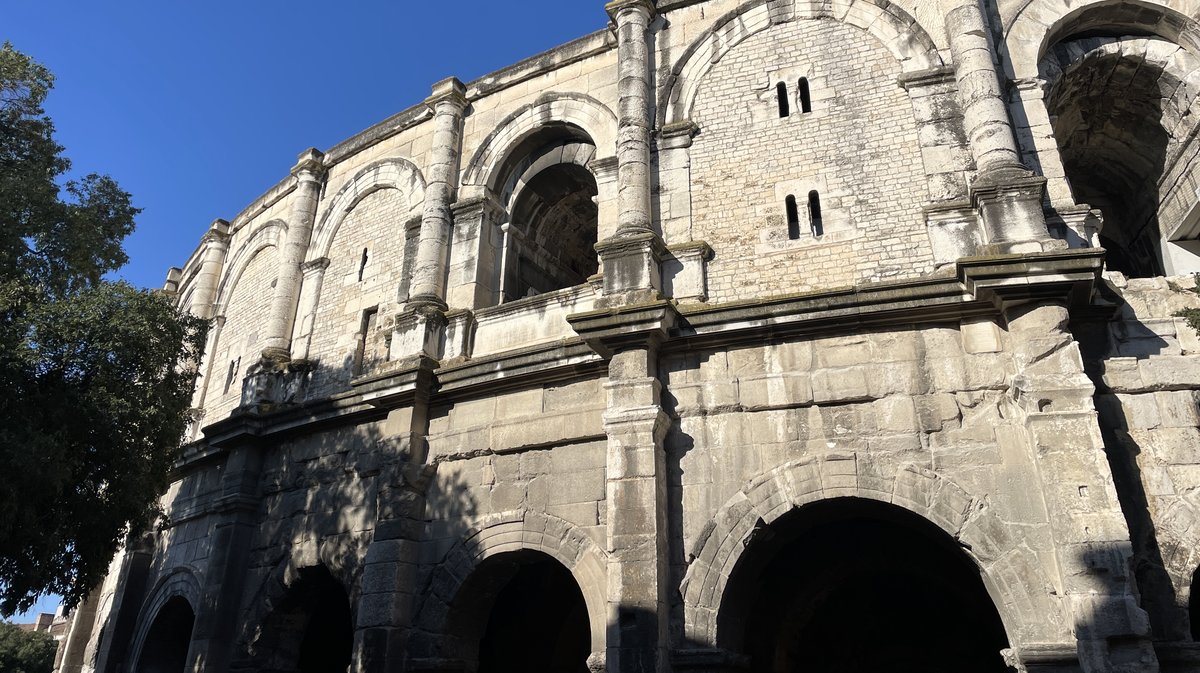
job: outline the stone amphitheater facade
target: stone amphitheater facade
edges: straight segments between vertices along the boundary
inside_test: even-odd
[[[76,612],[58,669],[66,673],[293,672],[1042,671],[1200,671],[1200,610],[1191,589],[1200,560],[1200,338],[1185,318],[1200,302],[1191,273],[1200,270],[1200,0],[614,0],[606,29],[468,84],[447,78],[423,101],[331,149],[305,151],[288,176],[230,221],[217,220],[167,287],[190,312],[215,319],[193,404],[196,413],[158,529],[125,545],[107,580]]]

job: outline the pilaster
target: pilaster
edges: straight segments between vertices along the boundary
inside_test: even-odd
[[[567,320],[592,348],[609,359],[609,379],[605,386],[608,401],[603,425],[607,436],[606,488],[609,615],[606,670],[610,673],[643,673],[667,669],[669,602],[667,491],[664,440],[670,422],[662,406],[657,366],[659,348],[678,319],[673,306],[662,301],[613,311],[598,311],[572,316]]]
[[[230,225],[226,220],[216,219],[202,239],[202,249],[201,266],[197,276],[191,309],[193,314],[200,318],[209,319],[214,316],[214,304],[216,300],[221,276],[229,248],[230,236],[229,231]]]
[[[428,432],[429,391],[433,388],[433,360],[418,357],[410,359],[405,367],[388,373],[389,387],[375,392],[373,399],[392,408],[383,427],[391,450],[382,457],[379,474],[378,515],[371,544],[365,555],[356,623],[354,673],[382,673],[397,669],[397,664],[407,656],[406,647],[414,623],[419,587],[420,543],[425,515],[426,492],[437,469],[426,464],[426,436]]]
[[[971,187],[971,200],[979,215],[984,253],[1039,252],[1046,248],[1043,242],[1049,240],[1041,204],[1046,182],[1022,164],[1012,125],[994,63],[989,26],[978,0],[962,0],[946,13],[946,22],[966,133],[978,173]]]
[[[307,360],[315,323],[315,319],[325,274],[332,262],[329,258],[324,257],[304,262],[301,266],[302,281],[297,313],[298,320],[293,338],[292,358],[296,360]]]
[[[465,86],[456,78],[449,78],[434,85],[432,96],[425,101],[433,113],[433,144],[426,173],[427,183],[417,256],[413,272],[412,289],[408,305],[432,306],[444,311],[447,307],[446,296],[446,277],[450,251],[450,239],[453,222],[451,210],[457,188],[460,163],[463,121],[468,103]]]
[[[1010,268],[1006,278],[1000,271],[1007,263],[982,260],[961,269],[978,297],[991,299],[1004,313],[1012,357],[1009,414],[1024,427],[1032,464],[1041,482],[1038,491],[1045,504],[1058,563],[1060,592],[1075,623],[1079,661],[1085,673],[1130,670],[1157,672],[1158,666],[1150,638],[1149,620],[1137,603],[1130,565],[1132,552],[1128,528],[1119,503],[1093,403],[1094,385],[1084,370],[1081,354],[1069,326],[1071,304],[1086,300],[1102,269],[1099,251],[1089,253],[1033,256]]]
[[[655,6],[648,0],[616,0],[605,5],[618,37],[618,95],[617,176],[618,224],[616,233],[596,246],[605,276],[603,305],[616,305],[650,300],[661,296],[661,253],[663,246],[660,235],[653,228],[651,192],[651,137],[652,121],[651,104],[653,87],[649,59],[650,23],[655,14]],[[640,260],[631,259],[634,254],[642,256]]]
[[[259,482],[262,464],[262,448],[255,442],[240,442],[228,448],[220,489],[214,509],[215,522],[209,541],[211,551],[202,599],[198,607],[186,671],[192,672],[228,670],[239,617],[251,544],[258,527],[258,513],[260,502]]]
[[[298,185],[292,196],[287,223],[288,227],[270,311],[266,326],[264,358],[284,363],[291,358],[291,339],[300,292],[302,277],[301,265],[307,254],[325,174],[323,164],[324,154],[311,148],[300,155],[298,162],[292,171]]]
[[[498,303],[499,285],[499,271],[497,267],[502,242],[496,225],[503,211],[503,206],[488,192],[481,197],[457,202],[451,208],[454,222],[449,271],[448,305],[460,308],[479,309]]]

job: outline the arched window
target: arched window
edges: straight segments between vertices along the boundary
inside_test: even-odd
[[[507,229],[500,220],[502,239],[498,255],[498,299],[502,303],[582,285],[600,269],[595,247],[598,238],[598,183],[588,164],[597,152],[595,146],[582,130],[568,125],[550,125],[526,139],[512,151],[505,163],[498,196],[506,206]]]
[[[810,228],[811,232],[814,237],[821,237],[823,234],[823,223],[821,206],[819,193],[815,190],[809,192],[808,197],[808,205]]]
[[[785,202],[787,220],[788,236],[789,240],[798,240],[800,237],[800,225],[797,201],[795,195],[788,195]]]
[[[780,81],[777,85],[777,93],[780,118],[787,118],[790,114],[790,103],[786,83]]]
[[[802,114],[807,114],[812,112],[811,96],[810,91],[809,82],[807,78],[801,78],[798,85],[800,105]]]

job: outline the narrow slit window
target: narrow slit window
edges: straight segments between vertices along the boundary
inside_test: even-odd
[[[369,259],[369,249],[364,247],[362,254],[358,271],[358,282],[363,282],[365,272]]]
[[[378,311],[378,307],[373,307],[363,311],[355,356],[353,371],[353,375],[360,375],[364,373],[367,365],[367,348],[370,336],[375,330],[377,323]]]
[[[231,360],[224,388],[224,394],[228,393],[234,382],[240,368],[240,357],[235,360]]]
[[[799,98],[802,114],[812,113],[812,107],[809,83],[808,78],[801,78],[798,85],[799,93]]]
[[[788,236],[790,240],[798,240],[800,237],[800,225],[798,208],[795,196],[789,195],[786,199],[786,210],[787,216]]]
[[[815,237],[821,237],[823,234],[823,226],[821,204],[819,194],[816,190],[808,192],[808,208],[811,234]]]
[[[782,82],[777,84],[777,91],[779,111],[780,118],[787,118],[790,114],[790,103],[786,83]]]

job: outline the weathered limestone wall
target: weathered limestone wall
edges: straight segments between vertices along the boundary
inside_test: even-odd
[[[1167,638],[1186,638],[1189,632],[1188,602],[1194,573],[1200,563],[1200,533],[1196,528],[1200,513],[1196,483],[1200,473],[1200,412],[1196,398],[1200,387],[1200,338],[1177,312],[1200,307],[1200,300],[1191,277],[1125,280],[1120,274],[1112,276],[1113,299],[1120,300],[1116,314],[1107,322],[1082,323],[1078,326],[1091,374],[1099,386],[1096,402],[1111,461],[1135,544],[1135,567],[1155,630]]]
[[[1087,248],[1087,207],[1072,197],[1046,106],[1041,50],[1066,26],[1109,26],[1067,16],[1086,3],[972,1],[618,0],[608,6],[610,28],[468,84],[439,81],[430,98],[323,153],[306,150],[290,175],[228,223],[218,221],[167,289],[199,315],[217,316],[195,404],[204,411],[165,500],[167,525],[145,539],[130,541],[108,582],[82,609],[62,671],[118,673],[132,665],[146,635],[167,600],[184,598],[197,617],[187,654],[187,670],[293,670],[305,619],[303,573],[326,570],[337,600],[348,603],[353,672],[474,670],[494,601],[523,563],[553,563],[578,587],[590,637],[586,666],[593,672],[746,670],[746,652],[717,628],[739,564],[812,504],[883,503],[895,517],[927,524],[957,561],[977,572],[1008,645],[1003,658],[1013,670],[1039,673],[1200,670],[1187,613],[1192,574],[1200,560],[1200,338],[1173,315],[1200,304],[1183,279],[1100,280],[1105,253],[1049,239],[1041,211],[1044,180],[1052,211],[1076,236],[1066,243]],[[593,249],[601,272],[585,283],[499,304],[512,208],[547,166],[587,172],[595,182],[596,241],[572,241],[569,250]],[[1161,185],[1172,217],[1187,217],[1190,157]],[[1180,71],[1192,56],[1137,41],[1147,61]],[[1189,25],[1155,22],[1158,37],[1192,45]],[[808,193],[821,196],[821,236],[809,224]],[[786,196],[796,197],[799,237],[788,237]],[[1117,7],[1112,24],[1150,30]],[[777,83],[786,83],[790,115],[780,118]],[[797,90],[807,78],[812,111],[805,114]]]
[[[347,390],[351,378],[369,369],[371,363],[387,359],[386,345],[376,340],[379,316],[394,312],[398,297],[406,285],[406,272],[410,270],[412,251],[411,213],[420,205],[411,203],[408,195],[397,189],[383,189],[365,196],[346,216],[334,237],[321,287],[320,299],[312,324],[308,353],[319,365],[312,384],[314,395],[326,395]],[[371,310],[376,311],[373,318],[367,315]]]
[[[263,349],[263,322],[269,310],[278,267],[278,248],[273,242],[276,227],[260,236],[264,247],[255,252],[237,277],[227,277],[227,284],[210,348],[213,355],[210,361],[211,368],[206,375],[205,422],[211,422],[224,417],[241,403],[242,383],[249,367],[257,361]]]
[[[847,285],[863,280],[914,276],[932,270],[932,258],[921,207],[928,199],[912,106],[897,80],[901,69],[893,56],[862,30],[829,20],[800,20],[772,27],[744,41],[711,70],[701,86],[693,120],[702,129],[692,148],[693,237],[708,242],[716,251],[709,268],[709,301],[724,302],[759,296]],[[819,192],[824,235],[812,233],[807,210],[809,192]],[[785,198],[795,197],[799,214],[799,239],[789,241]],[[813,112],[802,113],[797,90],[800,77],[808,78]],[[776,84],[787,86],[791,116],[780,118]]]

